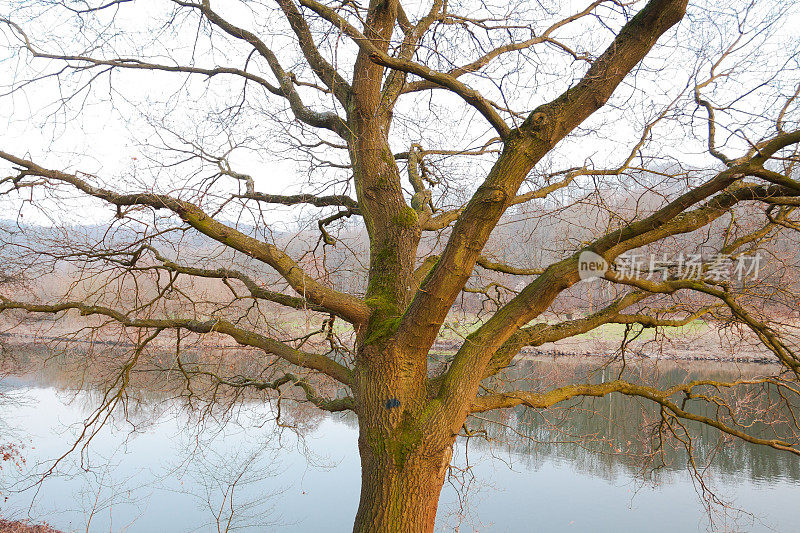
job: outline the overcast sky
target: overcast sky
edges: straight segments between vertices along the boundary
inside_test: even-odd
[[[9,27],[0,25],[0,81],[0,135],[0,149],[57,169],[81,170],[112,182],[122,175],[148,189],[155,180],[165,192],[180,186],[185,175],[179,169],[153,176],[147,156],[156,152],[141,149],[142,143],[158,141],[148,120],[155,118],[176,129],[210,137],[219,136],[219,126],[201,121],[202,106],[217,107],[239,94],[242,85],[240,79],[217,77],[210,81],[196,76],[187,81],[183,75],[136,71],[118,72],[94,80],[92,90],[82,91],[65,107],[55,105],[66,92],[75,78],[49,78],[22,87],[18,84],[32,75],[54,69],[46,60],[31,61],[25,53],[20,54]],[[590,163],[598,167],[619,165],[642,130],[644,117],[651,118],[684,88],[698,59],[689,55],[688,48],[698,48],[679,41],[691,29],[694,38],[707,40],[712,54],[731,37],[710,33],[712,19],[694,12],[681,23],[681,29],[664,39],[666,49],[657,49],[643,65],[662,70],[658,74],[629,77],[606,108],[585,124],[605,126],[601,134],[564,141],[552,161],[563,168]],[[269,127],[259,125],[258,134],[267,151],[238,150],[231,156],[237,171],[253,174],[257,189],[272,193],[297,192],[306,179],[301,166],[285,158],[285,152],[270,153]],[[742,92],[757,85],[767,72],[775,71],[786,59],[790,44],[796,41],[800,18],[796,12],[773,29],[766,43],[759,40],[743,52],[755,66],[742,69],[731,89]],[[63,12],[54,10],[34,20],[21,20],[28,12],[16,10],[19,2],[0,0],[0,16],[8,13],[25,27],[44,50],[57,50],[59,45],[69,52],[82,50],[86,43],[73,27],[62,23]],[[715,163],[703,152],[704,116],[698,112],[688,127],[686,119],[656,130],[672,153],[663,154],[697,166]],[[117,22],[125,28],[150,28],[164,2],[141,0],[120,9]],[[464,125],[461,130],[446,129],[453,124],[427,124],[431,130],[443,129],[440,139],[457,139],[463,145],[491,134],[482,119],[455,123]],[[85,222],[109,221],[114,211],[74,198],[67,203],[69,219]],[[561,92],[585,70],[585,65],[575,63],[573,73],[530,92],[531,107]],[[184,54],[196,28],[189,23],[181,32],[167,39],[175,56]],[[51,218],[28,206],[21,209],[27,221],[41,223],[60,222],[64,217]],[[20,203],[0,199],[0,218],[16,219]],[[461,108],[460,99],[437,92],[437,106]],[[789,80],[797,78],[797,58],[789,61]],[[610,34],[589,39],[598,43],[594,51],[599,53]],[[255,95],[255,89],[247,96],[264,101],[258,105],[271,106],[275,101]],[[585,3],[566,2],[562,7],[577,12]],[[232,128],[239,137],[247,132],[246,122]],[[208,61],[212,63],[234,50],[221,50]],[[743,141],[732,140],[731,152],[744,147]],[[274,46],[286,46],[279,36],[270,35]],[[486,172],[475,171],[473,186],[478,184]],[[247,24],[242,13],[230,12],[235,19]],[[0,174],[7,175],[10,166],[0,163]],[[686,128],[700,135],[687,141]],[[566,30],[565,38],[579,30],[578,26]],[[182,94],[177,100],[166,97],[172,94]],[[143,48],[150,51],[161,45]],[[466,118],[475,116],[469,109]]]

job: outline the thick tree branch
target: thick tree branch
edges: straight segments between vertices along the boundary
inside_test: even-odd
[[[357,201],[346,195],[336,195],[318,196],[310,194],[280,195],[268,194],[255,191],[250,193],[234,195],[237,198],[248,199],[266,203],[290,206],[292,205],[307,204],[317,207],[321,207],[338,206],[347,208],[356,213],[359,209]]]
[[[543,272],[543,269],[530,269],[515,267],[498,262],[493,261],[481,255],[476,261],[477,265],[485,269],[494,271],[505,274],[526,276],[539,275]]]
[[[454,222],[458,218],[462,211],[462,209],[455,209],[435,215],[424,213],[419,216],[419,220],[420,228],[424,231],[437,231],[445,228]]]
[[[18,309],[33,313],[47,313],[54,314],[73,309],[77,310],[84,316],[98,315],[110,318],[126,327],[157,329],[182,329],[201,334],[215,332],[229,336],[241,345],[254,347],[276,356],[296,366],[320,372],[346,385],[350,384],[350,369],[323,355],[300,351],[282,342],[235,326],[226,320],[216,319],[201,321],[190,319],[165,319],[135,318],[116,310],[102,306],[90,305],[80,302],[66,302],[55,304],[37,304],[15,301],[0,296],[0,312],[13,309]]]
[[[334,290],[318,282],[306,274],[299,265],[284,252],[275,246],[244,234],[212,218],[195,204],[166,195],[154,193],[142,193],[120,194],[110,190],[94,186],[76,175],[43,168],[30,161],[0,151],[0,157],[25,169],[20,172],[20,178],[28,176],[38,176],[70,185],[90,196],[98,198],[118,207],[135,205],[170,210],[193,228],[214,240],[250,256],[271,266],[290,284],[295,291],[312,303],[321,306],[355,324],[363,323],[369,318],[370,310],[361,299]]]
[[[207,269],[182,265],[163,256],[151,247],[146,247],[151,250],[156,258],[162,265],[158,267],[169,271],[196,277],[219,279],[225,280],[234,279],[239,280],[245,287],[253,298],[270,301],[294,309],[307,309],[322,313],[330,313],[329,309],[323,306],[314,304],[303,298],[286,295],[282,293],[265,289],[257,284],[253,279],[242,272],[228,268]]]
[[[450,308],[471,274],[476,261],[496,224],[515,197],[519,187],[533,166],[561,139],[604,104],[621,81],[645,56],[665,32],[682,18],[686,5],[685,0],[651,0],[620,32],[605,52],[592,66],[579,84],[555,100],[538,108],[513,135],[506,139],[504,151],[457,221],[440,260],[417,293],[402,322],[398,332],[408,350],[418,351],[422,357],[433,342]],[[569,284],[562,266],[541,274],[541,279],[553,284],[556,293]],[[474,379],[465,387],[453,383],[453,390],[443,389],[443,393],[453,399],[469,397],[478,389]],[[526,322],[502,310],[495,315],[497,324],[504,324],[510,333]],[[491,356],[485,353],[481,361],[469,361],[470,372],[484,368]],[[526,304],[531,309],[522,315],[528,316],[540,312],[539,305]],[[458,399],[457,411],[465,408]],[[552,301],[551,297],[544,297],[542,303]]]
[[[349,102],[352,95],[352,89],[348,83],[328,61],[320,54],[319,50],[314,42],[312,34],[307,22],[295,5],[292,0],[277,0],[278,4],[284,13],[292,29],[298,38],[301,50],[311,68],[345,108],[349,107]]]
[[[713,296],[718,299],[727,306],[738,320],[748,326],[756,335],[765,347],[774,353],[782,363],[796,375],[800,376],[800,356],[781,337],[773,328],[756,318],[737,302],[734,295],[726,290],[712,286],[702,280],[689,279],[685,280],[671,280],[659,281],[636,278],[628,278],[620,276],[613,272],[606,272],[605,278],[616,283],[628,285],[653,293],[673,294],[677,291],[687,289]]]
[[[256,83],[271,93],[287,99],[296,118],[309,125],[331,130],[346,139],[349,134],[343,120],[333,113],[327,112],[320,113],[306,108],[293,85],[308,85],[297,81],[294,75],[283,70],[272,52],[252,34],[248,34],[254,40],[250,41],[261,55],[266,57],[279,83],[277,87],[264,78],[243,69],[219,66],[209,68],[181,65],[171,65],[156,63],[135,58],[100,59],[82,55],[58,54],[43,52],[36,49],[27,35],[19,25],[6,18],[0,17],[0,23],[8,24],[22,41],[23,45],[34,58],[39,58],[63,61],[76,70],[81,70],[87,67],[107,67],[119,69],[160,71],[203,75],[209,78],[220,75],[235,75]],[[226,26],[234,37],[247,39],[241,35],[237,35],[235,27]],[[199,7],[188,2],[180,5]],[[225,22],[220,17],[214,20]]]
[[[555,298],[559,293],[579,280],[578,271],[579,253],[549,267],[520,293],[476,331],[468,337],[457,353],[448,371],[442,380],[439,398],[454,397],[461,392],[464,380],[477,386],[500,348],[520,327],[542,312]],[[707,204],[687,213],[680,212],[673,214],[671,219],[659,218],[672,211],[673,205],[669,204],[647,219],[660,219],[646,231],[635,231],[625,241],[603,238],[587,248],[597,250],[597,243],[616,243],[602,248],[608,261],[626,251],[660,240],[667,236],[690,232],[704,226],[728,212],[737,202],[784,194],[785,190],[775,186],[752,185],[734,188],[730,191],[713,198]],[[704,284],[693,281],[669,282],[680,284],[667,291],[656,282],[647,280],[633,280],[629,284],[648,292],[673,292],[679,288],[694,288],[716,296],[731,307],[730,295],[725,295],[720,291],[705,288]],[[775,334],[761,328],[757,333],[768,347],[790,368],[797,369],[798,363],[793,353]],[[501,354],[492,368],[504,364],[515,352],[513,344],[507,347],[508,352]],[[748,322],[746,314],[742,308],[733,313],[741,315],[744,322]],[[723,175],[733,170],[728,169],[719,174]],[[481,369],[480,376],[476,376],[476,369]],[[719,176],[707,182],[714,183]],[[613,273],[607,273],[610,280]],[[759,326],[751,324],[751,329]]]
[[[359,47],[374,63],[391,69],[413,74],[433,82],[452,91],[481,113],[486,119],[497,131],[501,138],[505,138],[510,132],[510,128],[500,116],[491,102],[483,97],[479,92],[469,87],[455,78],[447,74],[435,71],[426,66],[401,57],[392,57],[384,50],[376,46],[373,41],[351,25],[332,9],[314,0],[300,0],[301,4],[311,9],[336,27],[355,42]]]
[[[405,18],[405,23],[401,20],[401,26],[405,26],[404,33],[404,38],[397,56],[402,59],[411,60],[419,46],[420,39],[437,19],[441,11],[446,5],[445,0],[434,0],[428,13],[413,26]],[[403,92],[406,84],[407,72],[400,70],[392,70],[387,77],[384,87],[382,97],[389,105],[393,105],[400,93]],[[398,17],[405,14],[398,0]]]
[[[569,385],[543,393],[519,391],[478,396],[470,408],[470,412],[480,412],[495,409],[524,405],[534,408],[545,408],[576,397],[600,397],[615,393],[619,393],[628,396],[648,399],[662,406],[677,417],[702,423],[748,442],[766,446],[800,455],[800,443],[784,441],[779,439],[764,439],[748,434],[740,427],[722,422],[718,419],[696,414],[689,411],[678,402],[670,399],[673,395],[682,394],[688,398],[693,398],[693,389],[700,387],[729,388],[744,385],[770,384],[780,386],[778,381],[766,379],[742,380],[731,382],[721,382],[709,380],[701,380],[675,386],[663,391],[649,386],[634,384],[623,380],[594,384]]]
[[[576,60],[581,59],[587,60],[589,58],[584,55],[580,56],[564,45],[555,40],[552,36],[553,32],[566,25],[590,14],[600,5],[608,0],[596,0],[580,12],[565,18],[551,25],[540,34],[521,42],[509,43],[491,50],[475,60],[471,62],[450,70],[446,73],[453,78],[457,78],[463,75],[479,71],[493,60],[509,52],[525,50],[538,44],[549,43],[559,47],[571,54]],[[407,93],[433,89],[442,87],[429,79],[410,83],[405,85],[402,92]]]
[[[298,388],[303,392],[306,401],[327,412],[340,412],[348,410],[354,410],[354,400],[350,396],[334,399],[325,398],[318,393],[316,389],[303,378],[291,373],[287,373],[271,381],[255,380],[241,376],[223,377],[213,372],[207,371],[182,368],[183,375],[188,379],[196,375],[209,377],[218,384],[233,388],[249,388],[257,390],[271,390],[280,391],[281,387],[288,384]]]
[[[312,126],[328,129],[336,133],[344,139],[349,139],[350,133],[346,121],[333,112],[317,112],[310,109],[305,105],[294,87],[293,76],[288,72],[284,70],[275,54],[266,44],[253,33],[230,23],[211,8],[209,0],[203,0],[200,4],[179,0],[173,0],[176,4],[196,9],[210,22],[232,37],[249,43],[267,62],[274,75],[277,79],[281,89],[288,101],[292,111],[297,119]],[[328,79],[336,90],[348,91],[347,85],[342,86],[335,80]]]

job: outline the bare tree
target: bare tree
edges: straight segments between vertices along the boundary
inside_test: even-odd
[[[9,74],[3,98],[19,115],[31,109],[53,140],[54,151],[0,148],[9,176],[0,180],[5,207],[20,214],[4,235],[4,268],[29,280],[59,271],[71,280],[66,290],[35,298],[8,291],[0,297],[0,310],[60,314],[76,311],[137,346],[108,391],[109,406],[122,397],[145,346],[166,339],[187,382],[203,377],[216,388],[271,390],[280,402],[293,385],[299,399],[327,411],[352,410],[358,417],[363,489],[353,531],[431,532],[455,441],[471,414],[523,405],[541,411],[576,398],[619,394],[651,402],[661,410],[657,434],[687,438],[686,420],[699,422],[749,442],[800,455],[797,420],[768,436],[739,421],[722,391],[752,386],[795,408],[800,359],[790,325],[781,323],[793,286],[775,273],[793,270],[785,243],[799,227],[797,60],[795,41],[784,29],[799,20],[791,3],[687,6],[686,0],[594,1],[571,13],[567,3],[398,2],[246,1],[98,1],[6,1],[0,18]],[[614,378],[518,391],[499,377],[524,348],[578,335],[612,322],[639,329],[678,326],[701,316],[744,326],[773,354],[783,370],[774,375],[729,381],[698,380],[661,388],[642,382]],[[679,252],[688,247],[728,259],[763,250],[774,258],[771,282],[719,280],[717,263],[706,263],[692,275],[668,265],[659,276],[625,276],[613,268],[603,273],[605,295],[590,312],[555,323],[542,318],[572,292],[582,300],[581,255],[590,252],[610,264],[632,251]],[[92,146],[65,147],[57,137],[120,115],[127,117],[140,146],[135,156],[110,166]],[[260,368],[186,366],[180,346],[206,336],[225,337],[269,355]],[[486,311],[445,366],[429,364],[429,354],[455,306],[470,296]],[[272,320],[277,308],[303,311],[308,329],[301,334]],[[108,206],[114,217],[87,229],[66,224]],[[526,246],[526,234],[506,231],[512,219],[537,226],[540,243]],[[274,175],[289,168],[304,178],[288,192],[276,190]],[[508,264],[499,256],[510,249],[529,252],[527,264]],[[46,229],[22,221],[31,211],[54,222]]]

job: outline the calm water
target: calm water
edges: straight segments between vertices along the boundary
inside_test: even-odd
[[[0,517],[41,519],[65,531],[130,532],[224,531],[227,525],[250,531],[350,531],[357,504],[359,477],[355,424],[348,416],[294,417],[303,431],[276,427],[272,408],[260,403],[246,404],[225,419],[206,418],[203,423],[172,400],[152,400],[103,428],[86,449],[77,449],[40,485],[29,486],[65,451],[98,399],[97,394],[71,392],[35,383],[6,381],[3,388],[12,395],[1,407],[4,437],[13,432],[25,445],[25,466],[19,471],[4,469],[0,486],[6,501],[0,500]],[[468,475],[453,475],[442,495],[438,524],[441,531],[557,532],[686,532],[697,531],[800,532],[800,460],[772,450],[719,441],[711,432],[702,432],[696,443],[701,455],[715,458],[705,477],[720,498],[733,505],[708,514],[679,449],[668,453],[668,465],[646,481],[639,472],[639,447],[647,414],[639,404],[617,397],[583,404],[554,434],[552,422],[514,410],[501,415],[488,433],[495,443],[477,439],[460,443],[456,451],[458,472],[469,464]],[[574,431],[595,436],[583,443],[541,444],[518,435],[534,436],[537,440],[569,440]],[[619,416],[629,420],[623,427],[609,421]],[[156,423],[143,422],[158,414]]]

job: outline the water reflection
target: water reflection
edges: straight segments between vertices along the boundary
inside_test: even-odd
[[[78,449],[38,491],[6,492],[10,499],[0,505],[0,516],[35,516],[66,530],[99,531],[216,531],[228,524],[252,531],[348,531],[356,509],[359,481],[355,418],[346,415],[322,416],[316,411],[284,408],[284,428],[275,423],[276,411],[259,398],[241,398],[235,409],[192,411],[162,380],[140,378],[127,403],[127,414],[120,410],[87,449]],[[637,531],[662,532],[703,530],[709,524],[696,484],[686,475],[687,450],[672,442],[656,455],[653,429],[659,413],[647,402],[618,395],[572,402],[562,408],[540,412],[519,408],[484,414],[468,423],[476,437],[459,442],[451,479],[442,496],[439,525],[440,531]],[[711,487],[760,519],[732,512],[716,516],[712,531],[794,531],[800,518],[800,460],[787,453],[721,438],[717,430],[692,426],[694,455],[702,466],[713,459],[705,473]],[[39,375],[3,380],[5,390],[17,390],[24,401],[1,409],[2,417],[27,442],[27,471],[4,477],[0,485],[22,487],[63,452],[102,398],[102,390],[88,385],[83,373],[64,363],[63,357],[52,359]],[[612,366],[598,373],[595,366],[562,361],[524,361],[508,371],[494,386],[540,387],[546,383],[610,379],[620,370]],[[662,365],[627,369],[627,379],[667,385],[701,377],[723,380],[765,373],[763,366],[735,367],[702,363]],[[742,392],[735,399],[745,405],[744,416],[773,409],[772,398]],[[464,507],[462,483],[472,481]],[[655,475],[645,478],[646,467],[660,466]]]
[[[685,471],[689,457],[687,446],[670,435],[659,435],[658,430],[661,420],[658,409],[652,402],[616,394],[598,398],[584,398],[553,409],[537,411],[521,407],[485,415],[472,427],[484,430],[492,441],[505,442],[531,467],[550,461],[565,461],[583,470],[608,479],[614,479],[620,475],[643,475],[654,469],[663,472]],[[663,389],[676,384],[702,379],[725,381],[768,375],[776,369],[757,364],[739,365],[699,362],[642,362],[623,371],[617,365],[598,370],[596,365],[543,360],[521,362],[504,376],[501,387],[538,389],[541,381],[565,384],[572,382],[600,382],[620,376],[629,381],[656,386]],[[800,481],[800,457],[763,446],[756,446],[726,435],[711,427],[697,422],[683,421],[690,434],[692,456],[699,465],[707,465],[711,472],[745,477],[756,482]],[[734,391],[712,391],[734,409],[738,422],[754,435],[771,438],[793,434],[787,404],[800,411],[800,396],[778,397],[772,389],[764,389],[760,386],[743,386]],[[710,417],[718,416],[715,408],[699,401],[693,407],[693,412]]]

